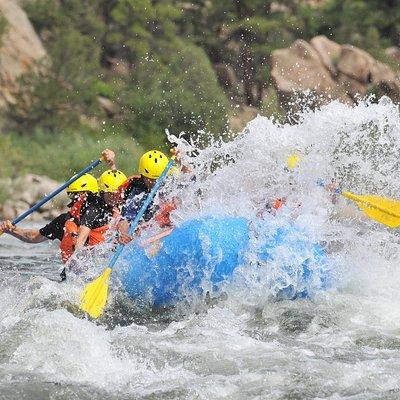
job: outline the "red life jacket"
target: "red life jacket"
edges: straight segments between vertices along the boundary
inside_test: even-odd
[[[176,198],[173,198],[171,202],[169,203],[162,199],[160,201],[160,207],[157,214],[156,214],[154,218],[155,220],[161,228],[164,228],[172,225],[170,218],[170,214],[177,208],[177,202]]]
[[[276,210],[280,209],[285,203],[285,199],[278,198],[276,199],[272,202],[272,208]]]
[[[67,220],[64,226],[64,234],[60,244],[61,256],[63,263],[66,263],[70,257],[71,257],[75,250],[76,239],[78,235],[79,225],[81,214],[81,208],[87,198],[87,194],[82,194],[76,202],[74,203],[69,212],[71,219]],[[101,243],[105,240],[105,235],[109,228],[109,223],[102,226],[91,230],[86,245],[89,246],[95,246]],[[113,213],[113,217],[117,217],[119,214],[119,210],[114,206]]]

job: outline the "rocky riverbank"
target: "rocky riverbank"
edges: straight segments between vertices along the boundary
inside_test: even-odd
[[[399,76],[389,66],[375,59],[372,55],[361,49],[350,45],[341,45],[323,36],[316,36],[308,42],[298,39],[290,47],[273,51],[271,57],[272,70],[271,74],[275,88],[278,94],[279,102],[285,109],[293,111],[298,105],[298,99],[305,93],[314,94],[315,105],[335,100],[349,104],[354,104],[362,97],[373,94],[378,97],[387,96],[397,103],[400,101],[400,83]],[[386,50],[386,55],[394,60],[398,60],[397,47]]]
[[[27,210],[40,200],[60,186],[60,183],[47,177],[33,174],[27,174],[19,177],[14,180],[9,179],[1,180],[0,184],[5,195],[3,196],[4,200],[0,206],[0,220],[9,219],[13,219]],[[55,198],[44,205],[37,211],[30,215],[27,219],[32,221],[51,220],[65,210],[68,203],[68,199],[65,193],[61,193]]]

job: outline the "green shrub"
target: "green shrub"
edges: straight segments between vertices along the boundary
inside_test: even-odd
[[[100,156],[100,151],[107,147],[113,149],[117,156],[117,166],[127,174],[136,173],[138,160],[144,151],[133,139],[123,135],[95,135],[85,132],[71,132],[63,135],[52,136],[42,133],[37,133],[29,137],[19,134],[1,134],[0,147],[1,153],[7,155],[6,159],[2,158],[0,166],[2,173],[0,178],[15,177],[28,172],[47,176],[60,181],[66,180],[75,173]],[[108,167],[102,165],[93,173],[97,176]]]
[[[195,46],[180,43],[180,47],[173,52],[166,66],[158,62],[151,66],[145,65],[139,73],[140,86],[126,92],[122,97],[125,101],[124,107],[128,110],[126,117],[126,124],[129,130],[137,133],[139,142],[147,143],[150,132],[161,132],[165,129],[169,129],[173,133],[178,134],[183,131],[187,134],[196,136],[199,130],[204,130],[218,135],[226,129],[227,98],[219,86],[214,72],[208,59],[203,50]]]

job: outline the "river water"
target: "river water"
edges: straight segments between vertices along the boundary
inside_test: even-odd
[[[357,193],[373,193],[395,198],[399,191],[400,120],[397,107],[385,98],[378,103],[364,102],[353,108],[334,102],[316,112],[304,112],[296,125],[285,125],[260,117],[251,122],[242,135],[227,143],[217,143],[203,150],[194,149],[197,145],[175,138],[197,178],[180,176],[180,185],[170,182],[165,187],[183,200],[173,217],[176,224],[200,215],[225,215],[242,216],[254,221],[263,210],[266,200],[286,195],[289,199],[277,218],[294,220],[299,226],[306,226],[312,239],[324,245],[335,269],[333,288],[315,294],[313,298],[292,301],[276,299],[250,267],[242,266],[235,280],[225,286],[223,296],[207,300],[200,298],[192,304],[180,304],[176,309],[158,310],[147,307],[141,308],[116,289],[111,292],[112,304],[97,322],[89,321],[75,310],[81,288],[80,281],[57,283],[59,264],[56,244],[27,245],[5,235],[0,240],[0,399],[356,399],[400,399],[400,239],[396,231],[363,217],[351,203],[341,198],[338,204],[331,204],[329,194],[315,184],[318,178],[339,180],[344,188]],[[303,156],[299,167],[290,173],[284,170],[285,159],[294,150]]]

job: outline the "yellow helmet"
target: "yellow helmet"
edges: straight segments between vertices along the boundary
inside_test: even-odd
[[[169,161],[167,156],[163,153],[156,150],[152,150],[147,152],[140,158],[139,165],[139,173],[143,176],[147,178],[153,179],[157,179],[161,175]]]
[[[287,158],[287,162],[286,162],[288,170],[294,170],[297,166],[300,160],[300,156],[298,154],[294,153]]]
[[[67,192],[73,193],[78,192],[88,192],[97,193],[98,191],[98,184],[96,178],[90,174],[84,174],[79,178],[68,186],[67,188]]]
[[[116,192],[121,184],[125,182],[127,179],[126,175],[122,172],[118,170],[112,171],[114,170],[107,170],[100,176],[99,181],[99,190],[105,192]]]

